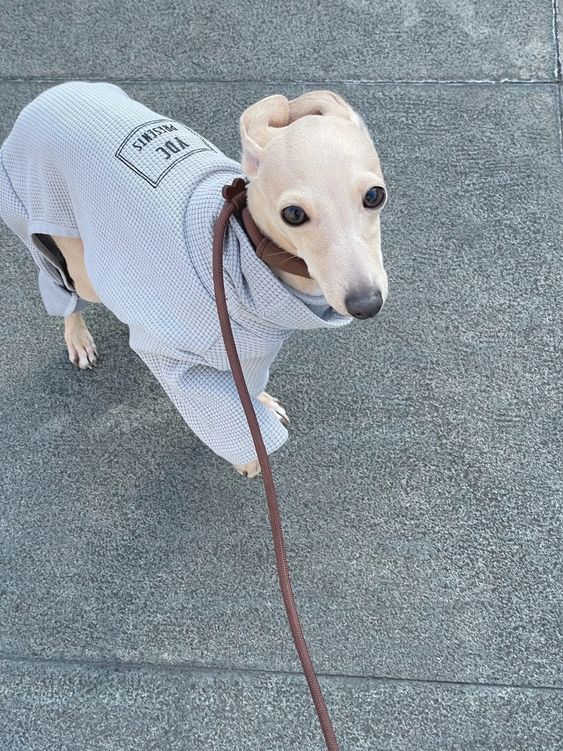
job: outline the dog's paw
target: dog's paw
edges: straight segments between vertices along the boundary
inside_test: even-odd
[[[232,465],[235,469],[240,475],[251,478],[259,475],[261,471],[260,462],[256,459],[244,465]]]
[[[266,392],[262,392],[257,397],[276,417],[282,424],[287,427],[290,421],[286,411],[280,400],[272,396]],[[261,467],[258,458],[244,465],[232,465],[240,475],[251,478],[261,474]]]
[[[286,411],[280,400],[272,396],[264,391],[257,397],[277,418],[286,428],[288,426],[290,421]]]
[[[80,313],[73,313],[65,319],[65,331],[64,335],[70,362],[77,367],[84,370],[93,368],[97,364],[98,356],[97,349],[93,339]]]

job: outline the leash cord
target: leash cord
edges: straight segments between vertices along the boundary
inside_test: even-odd
[[[227,201],[221,211],[215,225],[213,239],[213,280],[217,310],[225,347],[234,379],[248,423],[260,464],[268,507],[269,518],[273,539],[278,579],[291,632],[317,713],[328,751],[340,751],[323,695],[316,675],[302,630],[291,584],[285,548],[282,525],[270,463],[258,422],[247,387],[238,355],[227,308],[223,274],[223,250],[224,238],[230,218],[240,207],[235,200],[230,199],[222,192]]]

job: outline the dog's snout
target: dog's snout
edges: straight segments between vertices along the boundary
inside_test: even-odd
[[[365,290],[355,291],[349,294],[345,299],[345,306],[349,314],[358,319],[365,319],[373,317],[379,312],[383,304],[382,292],[378,289]]]

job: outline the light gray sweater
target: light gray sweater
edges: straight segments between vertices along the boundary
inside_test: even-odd
[[[48,88],[23,108],[0,150],[0,217],[25,243],[38,267],[40,291],[48,314],[66,316],[85,305],[46,257],[34,233],[82,238],[87,273],[100,299],[130,329],[130,345],[152,371],[191,429],[216,453],[233,463],[244,464],[255,458],[255,451],[224,349],[215,304],[212,277],[212,242],[214,223],[224,203],[220,188],[238,176],[245,178],[240,165],[186,125],[152,111],[114,84],[71,81]],[[322,296],[303,295],[285,284],[258,258],[238,219],[232,216],[225,241],[224,266],[228,306],[237,348],[269,454],[287,440],[287,431],[256,397],[266,386],[271,365],[284,340],[296,329],[339,327],[353,320],[337,313]]]

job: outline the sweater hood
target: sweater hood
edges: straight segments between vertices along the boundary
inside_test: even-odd
[[[354,319],[350,316],[343,316],[331,307],[323,295],[311,295],[297,291],[279,279],[265,262],[259,259],[239,219],[231,215],[225,236],[223,261],[226,293],[230,317],[242,326],[265,328],[271,331],[286,332],[300,329],[337,328],[347,325]],[[246,177],[242,171],[228,171],[220,170],[204,178],[191,195],[186,208],[184,226],[187,251],[202,284],[213,298],[212,256],[213,232],[218,217],[225,203],[221,190],[225,184],[230,184],[235,177]],[[200,236],[208,227],[208,240],[204,248]],[[193,242],[194,237],[200,238],[198,243]]]

